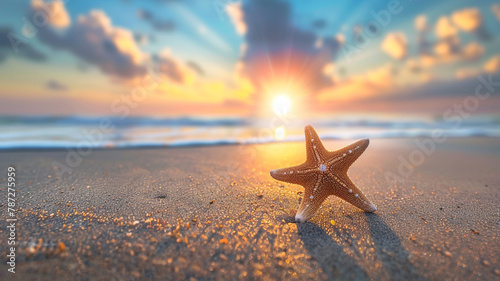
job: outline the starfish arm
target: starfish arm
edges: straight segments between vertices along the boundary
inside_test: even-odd
[[[306,163],[318,163],[323,161],[328,153],[321,141],[318,135],[312,126],[309,125],[305,127],[306,150],[307,158]]]
[[[330,172],[329,178],[335,182],[332,186],[331,194],[336,196],[357,207],[364,211],[369,212],[373,212],[377,210],[376,206],[367,198],[355,184],[351,181],[347,175],[344,176],[340,175],[332,175]]]
[[[304,222],[313,216],[320,207],[325,200],[330,194],[328,190],[323,188],[323,176],[319,176],[315,183],[304,185],[305,189],[304,196],[302,200],[298,210],[296,214],[295,220],[298,222]]]
[[[330,165],[347,173],[348,168],[358,159],[361,154],[365,151],[369,144],[369,139],[363,139],[356,142],[345,147],[330,153],[329,158],[330,159],[327,163]]]
[[[317,169],[309,165],[304,164],[292,167],[273,170],[269,173],[274,179],[285,182],[294,184],[298,184],[303,185],[316,180]]]

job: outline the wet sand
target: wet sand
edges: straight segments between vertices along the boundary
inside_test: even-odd
[[[0,280],[150,280],[183,279],[194,280],[233,279],[428,280],[500,280],[500,140],[491,138],[450,139],[436,147],[436,151],[419,162],[418,146],[410,139],[373,139],[366,151],[350,169],[350,177],[379,210],[370,215],[334,197],[330,197],[316,215],[306,223],[298,224],[292,221],[304,188],[279,182],[269,176],[269,170],[302,163],[306,157],[303,143],[163,149],[145,149],[94,151],[87,156],[72,171],[61,175],[54,161],[66,164],[67,151],[0,152],[1,193],[0,212],[5,219],[7,185],[5,179],[8,165],[14,164],[18,170],[16,274],[7,273],[7,223],[4,218],[0,223],[1,251]],[[327,141],[324,146],[331,151],[345,145],[349,141]],[[412,157],[417,166],[413,170],[402,167],[403,175],[397,168]],[[398,176],[399,180],[387,176],[387,171]]]

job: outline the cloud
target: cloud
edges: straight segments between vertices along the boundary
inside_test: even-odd
[[[37,12],[33,15],[40,20],[48,19],[48,23],[52,26],[59,28],[65,28],[69,26],[71,22],[70,17],[64,6],[64,2],[59,0],[55,0],[50,2],[45,2],[42,0],[32,0],[32,8]]]
[[[411,67],[410,71],[427,67],[440,63],[446,63],[460,61],[474,61],[480,58],[485,53],[485,48],[480,44],[476,42],[472,42],[463,47],[461,44],[461,39],[459,35],[459,30],[470,32],[474,32],[477,34],[486,34],[482,27],[482,21],[481,14],[475,9],[465,9],[463,10],[454,12],[451,17],[441,16],[436,23],[434,31],[435,31],[436,39],[433,43],[427,39],[427,33],[429,29],[427,23],[427,19],[425,15],[420,15],[415,18],[415,27],[418,33],[416,40],[419,56],[415,58],[415,62]],[[480,36],[480,39],[485,39],[487,36]]]
[[[430,67],[438,63],[443,61],[443,59],[441,59],[432,54],[423,54],[418,58],[421,64],[421,66],[428,67]]]
[[[415,25],[419,34],[417,38],[417,42],[420,54],[424,60],[423,56],[425,55],[426,65],[431,65],[437,63],[448,62],[458,60],[464,60],[473,61],[479,59],[484,53],[484,47],[475,42],[472,42],[462,48],[459,35],[459,30],[475,33],[480,39],[484,40],[490,37],[483,27],[482,16],[479,10],[475,8],[469,8],[453,12],[451,17],[441,16],[438,20],[435,27],[435,33],[438,41],[431,43],[426,39],[427,22],[424,16],[420,16],[415,19]],[[433,53],[429,52],[431,47],[433,48]]]
[[[500,55],[498,55],[491,57],[484,65],[484,70],[489,73],[496,73],[500,71]]]
[[[396,33],[388,33],[382,43],[381,47],[383,51],[384,51],[391,56],[396,59],[402,59],[406,56],[407,52],[407,42],[406,38],[404,34],[400,32]]]
[[[469,8],[461,10],[454,12],[451,17],[454,24],[462,30],[467,32],[471,32],[479,29],[482,25],[482,16],[479,10],[475,8]]]
[[[134,39],[138,44],[142,45],[146,45],[148,42],[148,36],[146,34],[139,32],[135,32],[134,35]]]
[[[480,73],[480,71],[476,69],[472,68],[461,68],[457,70],[455,74],[457,78],[462,80],[465,79],[478,76]]]
[[[398,73],[397,69],[391,64],[387,64],[374,70],[368,71],[365,76],[366,79],[369,83],[378,87],[384,87],[391,86],[393,83],[394,78]]]
[[[145,74],[146,70],[144,65],[147,57],[138,47],[131,32],[126,29],[113,26],[111,21],[103,11],[93,10],[89,14],[79,16],[76,22],[62,29],[57,26],[49,26],[39,29],[38,34],[39,40],[55,49],[65,50],[69,51],[86,62],[97,66],[105,73],[121,78],[127,79],[139,77]],[[32,4],[33,14],[44,9],[37,4]]]
[[[76,66],[77,69],[82,72],[87,72],[89,69],[89,67],[86,63],[82,62],[78,62]]]
[[[322,19],[317,19],[312,22],[312,26],[317,29],[321,29],[325,28],[327,24],[326,20]]]
[[[291,18],[291,8],[288,2],[277,0],[257,0],[253,1],[243,2],[242,7],[243,17],[246,28],[245,38],[246,50],[242,57],[242,74],[250,79],[258,92],[268,92],[292,89],[302,94],[315,93],[320,89],[332,84],[331,78],[323,74],[323,69],[336,55],[340,45],[337,39],[333,37],[319,38],[312,32],[302,30],[295,26]],[[316,45],[317,41],[322,44]]]
[[[484,47],[475,42],[471,42],[463,48],[463,56],[466,60],[473,61],[474,61],[480,58],[484,53]]]
[[[460,39],[458,35],[458,30],[453,24],[449,17],[445,16],[441,16],[438,20],[435,27],[435,33],[438,40],[434,45],[434,53],[439,57],[438,60],[448,60],[454,57],[460,50]]]
[[[422,63],[418,60],[413,58],[409,58],[411,59],[406,60],[405,67],[412,73],[418,73],[422,71],[423,69]]]
[[[415,18],[415,27],[418,33],[417,38],[417,46],[422,60],[425,60],[425,65],[431,65],[437,63],[448,62],[460,59],[472,61],[481,57],[484,52],[484,47],[475,42],[470,43],[462,49],[459,34],[459,30],[467,32],[473,32],[478,35],[480,39],[487,39],[487,34],[482,25],[482,17],[480,12],[475,7],[454,12],[451,17],[445,16],[441,16],[436,23],[435,28],[436,41],[432,42],[427,39],[427,32],[429,28],[427,24],[427,19],[425,15],[420,15]]]
[[[48,58],[45,55],[34,48],[25,41],[22,36],[16,35],[10,27],[0,27],[0,63],[4,60],[9,56],[21,57],[30,60],[40,62],[44,61]],[[15,50],[17,47],[17,53]]]
[[[346,41],[345,36],[342,34],[339,34],[335,35],[335,38],[340,45],[344,44]]]
[[[157,30],[162,31],[173,31],[175,28],[175,23],[172,21],[156,21],[153,23],[153,27]]]
[[[438,20],[435,27],[435,33],[438,40],[434,45],[434,51],[436,55],[444,57],[450,57],[455,54],[459,52],[460,39],[458,36],[458,31],[449,18],[445,16],[441,16]]]
[[[443,59],[447,59],[451,58],[460,51],[460,40],[458,36],[454,36],[452,37],[446,38],[439,41],[434,45],[434,51],[436,55],[442,57]]]
[[[193,71],[187,67],[171,56],[169,49],[164,49],[159,55],[153,56],[153,60],[157,63],[155,69],[157,72],[175,82],[182,84],[193,84],[196,78],[196,76]]]
[[[415,27],[418,33],[416,41],[419,54],[422,55],[430,55],[432,52],[431,47],[432,49],[432,44],[427,38],[430,28],[427,22],[427,17],[424,15],[420,15],[415,18]]]
[[[199,75],[204,75],[205,73],[205,72],[201,66],[197,63],[193,61],[187,61],[186,64],[188,66],[192,69]]]
[[[442,40],[437,41],[434,45],[434,52],[420,52],[418,56],[407,60],[406,66],[409,71],[414,73],[419,72],[426,68],[439,64],[458,62],[471,62],[476,61],[484,55],[485,51],[484,46],[476,42],[471,42],[464,46],[460,46],[459,37],[455,36]]]
[[[137,37],[130,30],[113,25],[110,19],[103,11],[93,10],[85,15],[80,15],[76,21],[68,25],[62,23],[65,22],[70,23],[70,20],[63,20],[63,16],[52,24],[51,21],[47,27],[38,29],[38,39],[43,43],[57,50],[67,50],[90,65],[97,66],[102,72],[126,82],[136,82],[145,76],[147,71],[146,65],[152,61],[150,55],[141,51],[136,43]],[[192,83],[196,76],[184,65],[176,60],[166,52],[162,52],[156,59],[158,71],[164,76],[177,83]],[[49,9],[51,4],[33,0],[32,5],[31,16],[35,13]],[[61,1],[57,10],[60,15],[67,14]],[[142,16],[147,18],[151,16],[146,13]]]
[[[318,100],[322,102],[354,100],[358,100],[367,98],[378,95],[385,92],[390,92],[395,84],[394,78],[398,75],[398,70],[390,63],[358,75],[353,76],[341,81],[330,87],[322,89],[318,96]]]
[[[476,87],[479,83],[476,74],[459,80],[434,80],[427,82],[429,83],[418,84],[411,87],[402,87],[394,90],[394,92],[387,96],[388,99],[397,100],[403,100],[410,101],[425,98],[430,98],[435,99],[441,97],[462,97],[474,94]]]
[[[491,6],[491,9],[493,13],[497,18],[500,22],[500,4],[496,3]]]
[[[166,21],[154,20],[155,21],[151,21],[151,23],[154,29],[158,31],[163,31],[167,32],[172,31],[175,29],[175,24],[173,21],[167,20]]]
[[[467,76],[460,79],[432,79],[419,83],[404,85],[396,85],[386,89],[382,89],[375,93],[362,99],[356,100],[348,100],[340,102],[336,100],[325,101],[325,104],[329,109],[334,108],[340,111],[346,108],[351,111],[354,108],[365,112],[369,110],[401,112],[407,113],[412,112],[420,112],[441,114],[450,108],[453,104],[463,101],[464,97],[469,96],[474,94],[477,86],[480,82],[472,72]],[[488,102],[481,106],[480,110],[495,112],[500,100],[496,99]],[[499,80],[494,77],[493,81]]]
[[[225,7],[225,9],[235,27],[236,31],[240,34],[245,34],[247,30],[247,27],[244,18],[244,14],[242,8],[242,2],[237,2],[231,3],[230,1]]]
[[[427,17],[424,15],[418,15],[415,19],[415,27],[417,31],[422,32],[426,31],[430,28],[429,27],[427,23]]]
[[[137,12],[138,19],[139,18],[148,21],[153,19],[153,16],[151,12],[147,10],[141,9],[140,8]]]
[[[318,96],[319,106],[324,110],[347,111],[358,110],[366,112],[372,110],[385,110],[405,112],[414,111],[421,111],[423,107],[427,113],[431,112],[440,113],[447,109],[457,101],[461,101],[464,97],[474,93],[479,82],[477,77],[483,73],[481,69],[469,68],[460,69],[455,72],[457,79],[441,79],[429,77],[426,73],[420,73],[421,81],[401,82],[397,77],[399,70],[389,63],[385,65],[346,79],[329,88],[324,89]],[[490,72],[500,73],[500,56],[491,59],[491,67],[487,67]],[[420,62],[409,59],[404,63],[416,68],[417,73],[420,69]],[[482,110],[490,110],[498,105],[498,99],[496,105],[483,107]]]
[[[255,88],[252,82],[248,77],[244,74],[245,66],[244,62],[240,61],[235,65],[235,70],[233,76],[233,80],[235,85],[234,96],[235,97],[241,100],[245,100],[248,101],[251,96],[255,91]]]
[[[441,16],[438,20],[436,24],[435,30],[436,36],[440,39],[446,39],[457,36],[458,32],[457,28],[454,26],[449,18],[445,16]]]
[[[164,32],[173,31],[175,28],[175,24],[173,21],[169,20],[163,20],[159,19],[153,15],[150,11],[142,9],[138,9],[137,16],[141,19],[145,20],[146,22],[150,23],[153,28],[158,31],[166,31]]]
[[[454,24],[463,31],[475,33],[479,38],[484,40],[489,39],[490,35],[485,29],[483,25],[483,18],[481,12],[476,8],[468,8],[453,12],[451,17]]]
[[[335,70],[335,68],[334,64],[330,62],[331,63],[326,64],[323,68],[323,74],[326,75],[333,75]]]
[[[55,80],[49,80],[48,82],[47,80],[46,86],[48,89],[56,91],[66,91],[68,89],[66,85],[64,85],[59,82]]]
[[[243,101],[242,100],[229,98],[230,99],[226,99],[223,103],[224,106],[231,107],[241,108],[245,108],[249,106],[248,103],[247,103]]]

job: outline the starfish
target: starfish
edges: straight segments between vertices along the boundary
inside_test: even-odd
[[[338,150],[330,152],[326,150],[313,127],[309,125],[305,127],[307,160],[303,164],[293,167],[274,170],[270,172],[271,176],[277,180],[302,185],[305,189],[304,196],[294,219],[298,222],[305,222],[314,215],[326,198],[330,195],[334,195],[367,212],[372,212],[376,211],[376,206],[368,200],[365,196],[349,178],[347,174],[347,170],[364,151],[368,147],[369,139],[363,139]]]

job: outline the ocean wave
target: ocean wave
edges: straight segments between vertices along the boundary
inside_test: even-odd
[[[103,116],[99,117],[85,116],[0,116],[0,125],[41,125],[64,126],[99,126],[100,123],[104,121],[109,123],[116,127],[140,127],[149,126],[153,127],[162,126],[186,126],[199,127],[222,126],[244,126],[249,124],[248,119],[242,118],[205,118],[201,117],[197,118],[189,117],[167,118],[143,117],[127,117],[125,118],[113,116]]]
[[[279,139],[275,138],[273,128],[268,126],[269,120],[244,118],[171,118],[130,117],[125,120],[118,117],[73,117],[0,117],[0,150],[23,149],[62,149],[90,147],[95,149],[149,147],[179,147],[267,143],[304,141],[303,129],[305,120],[290,122],[282,126],[286,133]],[[310,120],[306,122],[314,125],[322,139],[396,138],[413,138],[432,137],[437,130],[449,137],[500,137],[500,119],[494,116],[466,119],[459,125],[441,120],[395,118],[391,119],[359,118],[329,120],[325,119]],[[104,120],[113,126],[101,131],[99,124]]]

